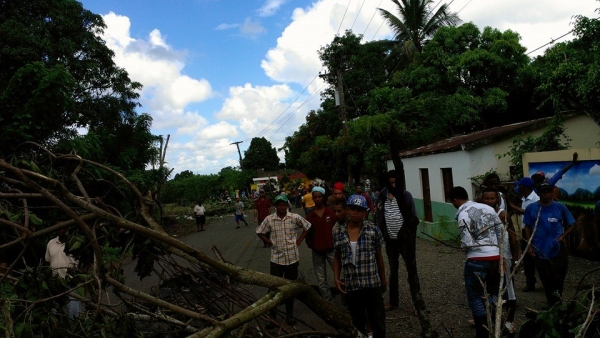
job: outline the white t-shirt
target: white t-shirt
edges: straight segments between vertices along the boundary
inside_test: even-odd
[[[524,209],[528,208],[527,207],[527,206],[540,200],[540,199],[536,192],[532,190],[532,191],[527,197],[523,197],[522,200],[521,208]],[[524,226],[523,219],[523,215],[521,215],[521,229],[523,229],[525,225]]]
[[[201,216],[204,215],[205,211],[205,210],[204,206],[196,205],[193,210],[195,215],[197,216]]]
[[[65,244],[60,242],[58,235],[57,237],[49,241],[47,245],[45,256],[45,260],[49,262],[53,270],[53,275],[57,274],[62,278],[66,278],[67,274],[67,269],[72,268],[76,266],[78,262],[72,255],[68,255],[64,252]]]

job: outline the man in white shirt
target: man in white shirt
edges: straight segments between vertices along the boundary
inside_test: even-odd
[[[75,268],[79,262],[70,254],[66,254],[64,251],[66,242],[68,238],[66,229],[62,229],[57,237],[50,240],[47,245],[45,256],[45,260],[50,263],[50,265],[53,270],[53,275],[57,275],[61,278],[65,279],[68,275],[67,273],[69,268]],[[70,318],[76,318],[82,310],[81,302],[69,296],[69,300],[66,306],[66,310]]]

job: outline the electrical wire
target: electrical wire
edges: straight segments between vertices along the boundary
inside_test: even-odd
[[[336,37],[338,35],[341,28],[342,24],[344,20],[350,4],[352,0],[349,0],[347,5],[343,16],[341,22],[340,20],[340,24],[336,33]]]
[[[365,34],[373,19],[379,10],[380,7],[383,0],[380,0],[379,4],[378,5],[375,9],[375,10],[363,32],[362,36],[364,37]]]
[[[363,0],[359,9],[351,26],[350,29],[351,31],[353,28],[353,27],[357,20],[364,5],[365,1],[366,0]]]
[[[551,39],[551,41],[533,50],[532,50],[525,54],[528,55],[544,47],[554,43],[558,40],[561,39],[566,36],[572,33],[573,32],[571,29],[570,31],[555,39]]]
[[[456,13],[457,15],[466,7],[474,0],[470,0],[466,3],[468,4],[466,4]]]

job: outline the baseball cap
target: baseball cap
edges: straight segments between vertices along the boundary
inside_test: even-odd
[[[281,195],[277,195],[274,200],[274,203],[277,203],[279,201],[285,201],[283,202],[288,203],[288,198],[285,196]]]
[[[355,206],[360,207],[364,209],[366,209],[368,208],[367,203],[365,197],[358,195],[355,194],[350,196],[347,201],[347,206]]]
[[[543,183],[538,186],[538,191],[541,192],[552,191],[554,187],[547,183]]]
[[[520,186],[524,186],[526,187],[533,188],[534,186],[534,180],[529,177],[525,177],[516,183]]]

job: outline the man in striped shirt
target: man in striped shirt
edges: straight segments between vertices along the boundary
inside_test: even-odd
[[[288,211],[288,200],[286,196],[279,195],[275,197],[275,203],[276,213],[267,216],[256,230],[257,235],[266,243],[272,246],[271,252],[270,273],[272,275],[285,278],[289,280],[296,280],[298,277],[299,253],[298,247],[304,239],[311,225],[307,220],[296,214]],[[286,300],[286,322],[290,325],[296,324],[293,318],[293,299]],[[276,315],[275,310],[271,310],[271,315],[274,319]],[[298,230],[302,229],[302,233],[298,237]],[[264,235],[270,232],[270,238]]]
[[[389,282],[389,302],[385,307],[386,311],[397,309],[399,305],[399,262],[401,245],[399,235],[401,229],[404,224],[404,218],[400,209],[397,203],[403,204],[412,217],[416,218],[416,209],[412,195],[408,191],[396,187],[396,183],[397,175],[395,170],[388,171],[388,181],[385,188],[382,189],[377,199],[377,215],[376,220],[386,242],[386,252],[390,269]],[[397,202],[397,196],[400,196],[401,200]]]

